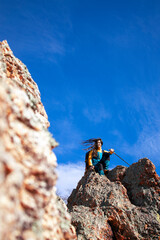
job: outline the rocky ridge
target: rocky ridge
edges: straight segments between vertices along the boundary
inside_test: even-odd
[[[7,40],[0,43],[0,135],[0,221],[1,225],[0,230],[0,240],[45,240],[52,239],[57,240],[72,239],[76,239],[74,228],[70,225],[70,216],[64,207],[58,207],[62,203],[57,202],[57,197],[55,193],[55,187],[57,176],[55,172],[56,162],[56,156],[51,150],[58,145],[55,140],[48,131],[49,124],[47,115],[41,101],[40,94],[37,84],[33,80],[25,65],[18,59],[14,56],[7,42]]]
[[[160,239],[160,177],[156,174],[154,165],[149,159],[145,158],[133,164],[129,167],[118,166],[109,172],[107,176],[101,176],[93,171],[87,171],[78,184],[76,189],[74,189],[71,195],[68,199],[68,207],[72,217],[72,223],[76,229],[78,240],[101,240],[105,239],[109,240],[113,239],[122,240],[128,239],[135,240],[147,240]]]

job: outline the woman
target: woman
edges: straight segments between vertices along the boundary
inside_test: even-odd
[[[87,140],[82,143],[86,147],[88,147],[84,150],[90,150],[90,151],[86,153],[86,160],[85,158],[86,165],[86,169],[92,168],[98,173],[101,175],[102,175],[106,174],[109,166],[110,159],[110,155],[114,153],[114,149],[110,149],[109,151],[102,150],[102,148],[103,142],[101,138],[93,138],[88,140]]]

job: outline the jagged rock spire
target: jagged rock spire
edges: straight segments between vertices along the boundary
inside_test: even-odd
[[[43,240],[48,239],[61,240],[76,239],[74,228],[70,228],[70,221],[68,213],[63,212],[63,216],[60,217],[62,210],[60,212],[57,202],[57,197],[55,193],[55,187],[57,176],[55,172],[55,168],[57,164],[55,154],[51,151],[57,145],[56,141],[52,137],[48,130],[49,123],[48,118],[40,98],[40,95],[37,84],[33,81],[29,72],[24,64],[14,56],[7,42],[7,41],[0,42],[0,240],[18,240],[16,239],[26,240],[30,239],[35,240]],[[65,227],[61,228],[62,219],[65,218]]]

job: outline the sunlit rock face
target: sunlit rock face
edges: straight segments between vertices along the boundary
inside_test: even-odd
[[[87,171],[79,182],[76,189],[74,189],[68,200],[68,207],[72,217],[72,223],[75,227],[77,232],[78,240],[101,240],[108,239],[108,240],[115,239],[120,240],[125,239],[138,240],[145,239],[149,240],[156,239],[160,239],[160,177],[156,174],[154,165],[149,159],[145,158],[128,167],[118,166],[107,174],[107,176],[102,176],[92,171]]]
[[[68,222],[63,230],[61,226],[62,219],[61,214],[58,208],[57,199],[54,186],[55,186],[57,177],[54,170],[56,166],[56,157],[51,150],[58,145],[52,137],[48,130],[49,124],[48,119],[40,98],[38,87],[31,77],[25,65],[18,59],[14,56],[6,41],[0,42],[0,240],[26,240],[30,239],[34,240],[61,239],[76,239],[74,229],[68,224],[70,220],[67,212],[63,211],[63,217],[68,218]]]

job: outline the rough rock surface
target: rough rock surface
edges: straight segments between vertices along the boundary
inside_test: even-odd
[[[66,226],[64,232],[61,226],[61,219],[60,212],[57,205],[57,198],[54,187],[56,182],[57,177],[54,170],[56,166],[56,158],[52,150],[57,144],[48,131],[49,124],[46,113],[40,99],[40,94],[36,83],[32,80],[31,76],[26,67],[19,59],[15,58],[6,41],[0,42],[0,134],[0,240],[30,240],[44,240],[76,239],[74,229],[70,230],[70,225]],[[66,213],[66,217],[69,223],[68,213]]]
[[[71,223],[71,217],[68,211],[68,209],[65,203],[61,198],[57,196],[57,204],[56,204],[57,206],[60,218],[60,226],[62,230],[64,237],[66,240],[77,239],[77,238],[76,234],[75,229]]]
[[[129,167],[118,166],[109,172],[107,176],[102,176],[92,171],[87,171],[78,184],[76,189],[74,189],[71,195],[68,199],[68,207],[72,217],[72,223],[75,227],[77,232],[78,240],[93,240],[114,239],[121,240],[126,239],[137,240],[145,240],[160,239],[160,177],[156,174],[154,165],[149,159],[145,158],[133,164]]]

